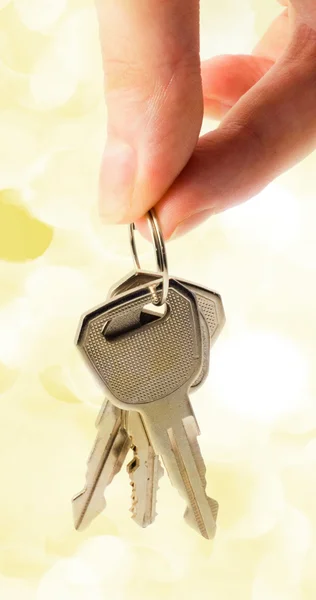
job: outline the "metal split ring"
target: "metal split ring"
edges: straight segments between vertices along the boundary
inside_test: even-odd
[[[159,300],[156,293],[150,288],[153,293],[153,303],[157,305],[162,306],[167,300],[169,288],[169,277],[166,250],[165,244],[157,217],[153,208],[146,214],[155,251],[158,275],[162,278],[162,298]],[[130,237],[130,242],[134,263],[137,270],[141,270],[141,268],[135,240],[135,224],[133,223],[129,225]]]

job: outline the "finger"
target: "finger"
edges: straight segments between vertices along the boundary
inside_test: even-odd
[[[230,55],[226,56],[219,56],[204,62],[202,65],[202,73],[204,108],[204,114],[215,119],[221,119],[226,113],[250,88],[254,86],[271,67],[274,63],[269,59],[248,55]]]
[[[273,22],[254,50],[253,55],[228,56],[219,56],[202,63],[202,74],[204,105],[206,115],[216,119],[221,119],[236,102],[252,87],[262,78],[284,51],[289,42],[289,32],[288,11],[284,11]]]
[[[262,56],[275,62],[276,60],[280,58],[290,41],[291,35],[289,24],[289,12],[287,8],[274,20],[254,49],[253,54],[257,56]]]
[[[315,0],[291,0],[291,4],[292,4],[296,12],[305,24],[306,23],[310,27],[315,30],[316,28],[316,5]]]
[[[130,222],[143,214],[159,200],[183,168],[191,155],[198,139],[203,115],[203,104],[199,54],[199,0],[149,0],[135,3],[135,0],[97,0],[103,58],[106,81],[106,96],[108,111],[108,142],[101,169],[100,184],[100,213],[109,222]]]
[[[157,209],[165,236],[169,237],[181,222],[184,228],[190,227],[190,219],[203,218],[203,210],[210,214],[218,212],[253,197],[276,177],[312,151],[316,144],[316,119],[315,102],[316,86],[315,67],[316,45],[316,33],[302,25],[297,31],[286,53],[250,91],[243,96],[227,115],[218,129],[201,138],[191,159],[174,184],[159,203]]]

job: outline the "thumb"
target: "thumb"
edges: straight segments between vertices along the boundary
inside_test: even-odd
[[[203,116],[203,103],[199,53],[199,0],[179,0],[135,2],[131,0],[97,0],[97,4],[106,86],[106,97],[108,112],[108,141],[102,162],[100,180],[100,214],[108,222],[116,223],[134,221],[157,203],[189,160],[198,139]]]

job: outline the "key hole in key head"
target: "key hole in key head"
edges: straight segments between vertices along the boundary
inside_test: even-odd
[[[168,311],[168,307],[167,303],[160,306],[150,303],[145,305],[141,313],[138,327],[143,327],[159,320],[166,316]]]
[[[152,303],[148,303],[150,304],[145,305],[141,314],[141,322],[143,318],[143,323],[148,322],[154,321],[165,316],[167,312],[168,308],[167,302],[162,305],[157,305]],[[149,314],[150,316],[150,321],[145,321],[148,317]]]
[[[132,332],[143,327],[145,327],[163,318],[165,318],[170,311],[168,304],[166,303],[161,306],[158,306],[151,303],[145,305],[136,322],[135,321],[129,326],[124,323],[124,325],[120,326],[119,322],[115,323],[115,320],[108,324],[103,331],[103,334],[108,341],[112,341],[124,335]]]

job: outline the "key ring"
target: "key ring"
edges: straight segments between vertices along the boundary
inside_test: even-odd
[[[158,272],[162,277],[162,297],[160,302],[155,291],[151,288],[150,288],[153,294],[153,303],[161,307],[167,300],[169,288],[169,278],[167,258],[165,244],[157,217],[153,208],[146,214],[155,252]],[[129,227],[130,237],[130,241],[134,263],[137,270],[141,270],[141,267],[135,241],[135,223],[131,223]]]

